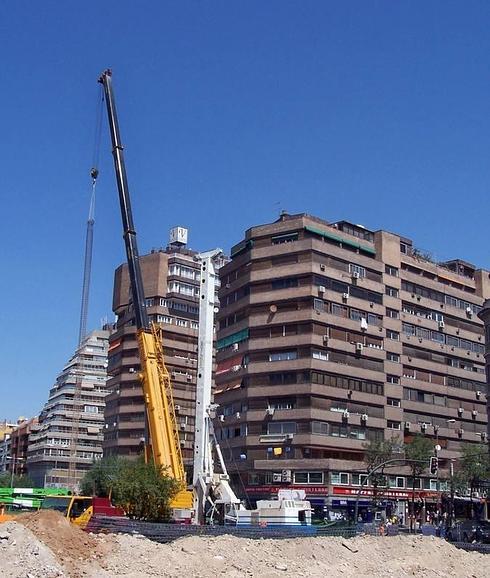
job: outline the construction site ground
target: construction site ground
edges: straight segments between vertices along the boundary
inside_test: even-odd
[[[490,574],[490,555],[460,550],[440,538],[417,536],[399,536],[387,537],[361,536],[347,540],[339,537],[317,537],[276,540],[266,539],[251,540],[228,535],[220,537],[191,536],[166,544],[159,544],[141,536],[105,534],[89,534],[72,525],[58,513],[53,511],[43,511],[17,516],[14,520],[0,524],[0,577],[5,578],[109,578],[113,577],[144,578],[149,576],[201,578],[210,578],[215,576],[265,578],[280,576],[346,578],[363,577],[390,578],[421,577],[489,578]]]

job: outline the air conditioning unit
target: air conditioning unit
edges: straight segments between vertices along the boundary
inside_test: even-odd
[[[320,269],[321,271],[325,271],[326,269],[326,268],[325,264],[320,264]]]
[[[274,416],[275,408],[270,406],[266,408],[266,415]]]
[[[240,412],[236,412],[235,415],[235,417],[236,419],[240,419],[241,416]]]
[[[439,321],[438,326],[440,329],[444,329],[445,325],[444,321]]]
[[[480,434],[482,441],[486,441],[487,437],[487,433],[485,432],[481,432]]]
[[[192,376],[189,374],[187,374],[186,377],[187,381],[191,381],[192,380]]]
[[[238,343],[234,343],[232,346],[232,350],[235,351],[239,350],[239,345]]]
[[[462,407],[459,407],[458,410],[458,414],[461,415],[463,414],[464,410]]]
[[[348,410],[344,410],[342,413],[342,418],[346,420],[348,419],[350,415]]]
[[[427,424],[425,423],[421,423],[421,429],[422,431],[426,431],[427,429]]]
[[[481,395],[481,391],[476,391],[476,395],[477,399],[480,399]]]
[[[359,272],[355,271],[352,274],[352,278],[353,280],[357,280],[360,279],[360,275]]]
[[[368,323],[366,318],[362,317],[360,322],[360,326],[362,331],[367,331],[368,327]]]
[[[135,373],[135,368],[131,367],[129,369],[128,367],[128,372],[131,373]]]
[[[361,422],[367,422],[368,420],[368,415],[366,414],[362,414],[360,420],[361,418]]]
[[[281,482],[282,480],[282,474],[280,473],[273,473],[272,476],[272,481],[275,483]]]
[[[321,285],[319,286],[318,287],[318,292],[321,293],[325,293],[326,291],[326,287]]]
[[[178,412],[181,410],[181,406],[177,404],[174,407],[175,411]]]
[[[362,343],[358,342],[355,344],[355,348],[356,352],[360,352],[359,353],[363,351],[364,345]]]
[[[473,313],[473,311],[471,307],[467,307],[466,310],[466,314],[471,317]]]
[[[185,428],[186,430],[186,424],[185,422],[181,422],[180,425],[180,429],[184,430]]]
[[[349,297],[349,293],[343,293],[342,295],[342,299],[345,300],[347,300]]]
[[[180,440],[180,446],[183,447],[185,446],[185,440]]]
[[[404,423],[404,429],[408,431],[410,431],[411,427],[411,423],[407,421],[405,422]]]
[[[459,438],[460,437],[462,437],[464,433],[464,429],[460,428],[458,431]]]
[[[475,418],[477,417],[478,413],[478,411],[477,410],[473,410],[472,413],[472,417]]]
[[[233,366],[232,366],[231,370],[235,372],[239,371],[242,367],[241,365],[235,365]]]
[[[222,415],[219,415],[219,419],[222,423],[223,422],[225,421],[225,417],[224,414],[220,414]]]
[[[324,335],[323,338],[323,343],[328,343],[329,338],[328,335]]]

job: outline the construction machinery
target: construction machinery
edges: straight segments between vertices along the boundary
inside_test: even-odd
[[[140,358],[142,383],[146,412],[147,433],[145,441],[145,453],[147,461],[153,456],[154,463],[179,482],[180,491],[171,503],[175,520],[192,520],[197,524],[217,522],[244,525],[267,523],[274,520],[277,525],[292,524],[308,525],[311,521],[310,503],[293,496],[279,496],[278,500],[266,501],[251,512],[246,510],[231,488],[227,471],[213,428],[213,413],[216,407],[211,402],[214,325],[217,280],[216,267],[223,255],[219,249],[200,254],[197,258],[201,265],[199,300],[198,366],[196,392],[195,437],[193,469],[193,491],[187,490],[185,473],[177,428],[175,411],[169,374],[165,365],[162,347],[162,331],[158,325],[149,322],[145,307],[145,299],[134,224],[112,85],[112,75],[110,70],[106,70],[98,80],[103,85],[113,150],[113,156],[122,218],[130,284]],[[214,470],[214,455],[218,456],[220,472]]]
[[[190,519],[193,505],[193,493],[186,488],[186,477],[176,423],[176,417],[169,374],[165,365],[162,347],[161,329],[156,324],[150,324],[146,310],[139,256],[123,153],[112,85],[111,71],[107,70],[100,76],[99,81],[103,86],[112,143],[112,151],[120,204],[132,299],[141,367],[141,380],[145,403],[148,434],[145,441],[145,454],[148,461],[152,456],[155,465],[179,482],[180,490],[171,503],[176,518]]]

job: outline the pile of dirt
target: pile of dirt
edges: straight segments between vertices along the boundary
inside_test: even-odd
[[[116,537],[119,547],[103,561],[104,573],[94,574],[94,578],[105,578],[108,572],[110,576],[123,576],[134,578],[149,576],[180,577],[184,575],[200,578],[210,578],[221,575],[232,578],[246,577],[269,578],[281,576],[345,578],[363,577],[382,578],[447,578],[487,578],[490,574],[490,556],[461,550],[438,538],[417,536],[375,537],[363,536],[348,540],[340,538],[305,538],[278,540],[249,540],[227,535],[220,537],[188,537],[169,544],[158,544],[141,537],[122,535]]]
[[[21,524],[30,530],[43,544],[49,548],[59,562],[66,570],[69,576],[75,578],[85,575],[84,568],[87,564],[102,558],[109,552],[110,546],[107,542],[88,534],[70,522],[58,512],[53,510],[41,510],[34,513],[27,513],[16,516],[15,523]]]
[[[70,524],[58,512],[43,512],[17,517],[15,522],[11,521],[0,525],[0,578],[144,578],[155,576],[174,578],[185,576],[200,578],[214,578],[218,576],[233,578],[272,578],[288,576],[303,577],[356,578],[360,576],[371,578],[487,578],[490,574],[490,556],[461,550],[439,538],[418,536],[402,536],[386,537],[362,536],[351,539],[314,537],[278,540],[251,540],[228,535],[218,537],[194,536],[181,539],[168,544],[160,544],[136,535],[91,535]]]
[[[57,560],[50,548],[37,539],[35,535],[23,526],[13,521],[0,524],[0,575],[4,578],[51,578],[68,577],[69,575]]]

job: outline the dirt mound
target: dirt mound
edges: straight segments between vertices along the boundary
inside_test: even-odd
[[[16,522],[10,521],[0,525],[0,577],[5,578],[50,578],[69,577],[49,548],[36,538],[34,534]]]
[[[360,576],[368,578],[487,578],[490,574],[490,556],[463,551],[438,538],[417,536],[379,537],[364,536],[349,540],[338,538],[305,538],[278,540],[249,540],[227,535],[215,538],[194,536],[163,545],[152,542],[142,537],[121,535],[116,538],[120,546],[103,561],[104,574],[93,574],[94,578],[104,578],[108,575],[141,578],[148,576],[164,576],[168,578],[187,576],[198,578],[213,578],[220,575],[229,578],[253,577],[272,578],[280,576],[346,578],[356,578]]]
[[[69,571],[69,575],[75,578],[84,574],[80,569],[86,562],[101,559],[106,555],[110,548],[107,542],[88,534],[75,525],[71,523],[57,511],[49,510],[41,510],[37,512],[18,515],[15,521],[29,529],[33,534],[51,550],[61,564]]]

